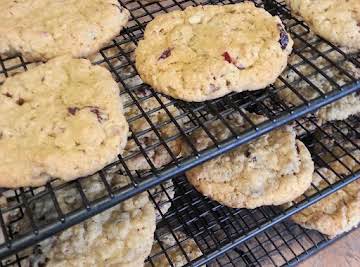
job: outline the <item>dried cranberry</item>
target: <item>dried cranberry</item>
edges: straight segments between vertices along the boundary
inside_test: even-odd
[[[221,55],[224,57],[225,61],[229,62],[227,63],[232,63],[232,60],[228,52],[225,52]]]
[[[90,108],[90,112],[94,113],[97,117],[98,121],[101,123],[103,121],[108,119],[108,116],[100,111],[98,107],[88,107]]]
[[[20,106],[22,106],[25,102],[26,101],[22,98],[20,98],[16,101],[16,105],[17,104]]]
[[[280,32],[280,36],[279,41],[281,48],[284,50],[287,46],[289,42],[289,38],[287,33],[284,28],[283,28],[281,24],[278,24],[278,28]]]
[[[68,111],[71,115],[75,115],[78,110],[79,112],[79,108],[77,107],[68,107]]]
[[[7,92],[3,94],[5,96],[9,98],[12,98],[12,95],[9,93]]]
[[[224,58],[224,60],[231,64],[232,64],[237,67],[237,68],[241,70],[245,68],[241,63],[237,63],[237,62],[233,60],[228,52],[224,52],[222,55]]]
[[[159,61],[161,59],[165,59],[169,57],[171,54],[171,48],[167,48],[169,49],[164,50],[161,55],[160,54]]]

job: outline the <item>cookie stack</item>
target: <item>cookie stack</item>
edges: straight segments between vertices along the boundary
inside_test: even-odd
[[[180,112],[176,106],[152,112],[145,118],[127,122],[127,119],[155,110],[159,101],[154,98],[142,100],[141,108],[134,105],[123,108],[123,102],[134,101],[120,95],[119,86],[106,68],[94,65],[86,58],[90,58],[119,33],[129,20],[130,13],[115,0],[13,1],[0,1],[0,55],[21,54],[27,61],[40,63],[35,68],[6,79],[0,87],[0,187],[14,188],[43,185],[55,178],[59,184],[89,175],[83,186],[86,193],[95,199],[106,193],[99,183],[97,172],[113,162],[120,156],[131,156],[126,162],[129,172],[147,171],[165,166],[175,157],[188,156],[191,150],[185,140],[170,140],[166,146],[158,146],[144,157],[141,148],[155,145],[158,135],[166,139],[175,135],[178,129],[170,123],[155,133],[149,131],[136,141],[128,141],[129,131],[134,135],[148,130],[150,121],[157,124],[166,123],[170,113],[176,117]],[[285,68],[289,60],[293,65],[299,58],[291,54],[294,42],[279,18],[248,2],[240,4],[217,6],[209,5],[193,7],[160,15],[147,24],[143,39],[135,49],[135,64],[141,79],[159,93],[158,99],[165,103],[170,98],[190,102],[202,102],[225,96],[232,92],[261,90],[273,83],[280,85],[278,78],[281,73],[291,79],[294,71]],[[186,172],[187,179],[200,193],[228,207],[253,209],[265,205],[281,205],[300,200],[305,192],[311,193],[311,183],[323,187],[319,174],[335,181],[331,168],[346,175],[350,172],[335,164],[314,174],[314,164],[307,148],[296,136],[296,132],[290,125],[275,130]],[[168,233],[153,246],[156,223],[170,207],[174,191],[170,180],[170,186],[152,188],[149,193],[159,196],[151,201],[146,193],[142,193],[53,237],[42,244],[41,256],[35,253],[29,258],[30,266],[143,266],[147,257],[152,253],[155,266],[168,266],[168,258],[155,254],[164,246],[173,246],[175,238]],[[358,0],[342,1],[288,1],[287,3],[295,15],[302,17],[316,33],[334,43],[360,50],[360,4]],[[302,226],[316,229],[332,237],[350,229],[360,223],[358,182],[292,217]],[[323,122],[343,119],[360,112],[360,98],[354,94],[317,111],[316,116]],[[211,121],[206,124],[213,137],[224,140],[251,127],[251,123],[235,113],[226,115],[223,122]],[[198,152],[215,145],[208,133],[198,128],[189,137]],[[81,201],[70,189],[59,196],[59,204],[66,209],[76,209]],[[129,183],[129,178],[115,173],[116,168],[106,174],[111,187],[123,187]],[[184,249],[195,258],[202,254],[194,240],[188,239]],[[289,105],[300,105],[290,91],[282,90],[278,96]],[[187,262],[176,249],[169,248],[170,260],[180,266]],[[266,121],[266,117],[242,109],[241,113],[257,124]],[[44,202],[42,207],[31,207],[36,216],[41,217],[51,212]],[[360,77],[359,68],[344,65],[356,78]],[[144,90],[133,95],[136,101],[146,97],[149,91]],[[299,94],[308,94],[309,84],[299,84]],[[187,121],[179,118],[177,127],[185,127]],[[338,14],[333,11],[340,2],[344,4]],[[316,78],[320,88],[324,77],[320,75]],[[175,239],[180,239],[185,234],[178,232]],[[337,77],[340,73],[330,73],[331,77]],[[332,91],[324,86],[321,91]],[[359,159],[360,155],[356,152],[354,158]],[[354,159],[344,158],[351,163]],[[224,124],[231,125],[232,131]],[[167,149],[174,154],[169,156]]]

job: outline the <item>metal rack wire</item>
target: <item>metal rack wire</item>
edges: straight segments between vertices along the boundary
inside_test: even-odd
[[[307,25],[290,15],[282,2],[255,0],[256,5],[263,6],[272,13],[280,16],[296,43],[294,52],[301,60],[294,64],[290,63],[288,67],[297,74],[296,80],[290,80],[285,76],[281,76],[278,83],[256,92],[235,94],[230,94],[222,98],[202,103],[187,103],[171,99],[157,94],[139,79],[134,64],[133,52],[138,40],[142,38],[146,24],[157,15],[177,9],[183,9],[188,6],[202,4],[223,4],[236,3],[240,1],[167,0],[150,4],[143,1],[120,1],[131,13],[131,20],[123,32],[104,48],[92,60],[95,64],[99,64],[109,69],[121,88],[121,93],[125,100],[125,109],[132,134],[128,142],[132,144],[127,154],[119,157],[119,159],[99,172],[99,177],[107,193],[97,199],[88,199],[82,187],[82,182],[86,177],[73,182],[62,184],[55,180],[40,188],[25,188],[5,193],[11,198],[15,200],[12,205],[1,209],[0,224],[5,238],[0,245],[0,257],[5,257],[86,219],[138,193],[146,190],[185,171],[190,168],[249,141],[269,131],[350,94],[357,92],[360,87],[359,79],[342,67],[345,62],[360,68],[360,55],[348,53],[318,37],[312,36]],[[338,182],[297,204],[286,211],[272,211],[271,215],[264,215],[261,208],[254,213],[250,211],[233,211],[201,197],[180,177],[177,186],[183,189],[184,197],[178,197],[181,201],[194,193],[197,197],[184,206],[183,210],[189,209],[188,213],[202,217],[200,206],[208,207],[210,213],[225,209],[224,218],[235,217],[239,222],[248,217],[253,223],[239,231],[237,236],[227,240],[230,245],[220,249],[206,251],[197,262],[201,264],[228,248],[249,238],[254,235],[287,218],[297,211],[315,202],[359,177],[359,172],[341,178]],[[337,160],[341,155],[332,153],[331,147],[338,147],[342,154],[351,154],[351,150],[360,149],[347,135],[343,129],[349,129],[358,136],[359,117],[338,124],[330,123],[326,126],[320,126],[313,117],[298,122],[296,127],[303,130],[305,140],[315,129],[330,138],[333,133],[338,133],[347,145],[336,140],[331,144],[324,143],[324,139],[313,135],[315,142],[307,144],[310,149],[321,149],[314,154],[314,160],[321,166],[327,165],[329,156],[332,160]],[[290,107],[277,96],[281,90],[289,89],[296,94],[296,85],[300,82],[305,82],[318,96],[311,100],[299,94],[299,104]],[[18,57],[0,58],[0,82],[7,77],[35,66]],[[30,206],[50,196],[56,211],[56,216],[45,223],[34,218]],[[59,191],[74,188],[82,200],[81,205],[75,210],[65,212],[60,208],[57,197]],[[205,131],[214,142],[214,146],[202,151],[197,151],[189,136],[197,129]],[[221,121],[234,134],[225,140],[219,140],[210,134],[207,121]],[[5,219],[16,210],[22,215],[13,220],[30,219],[30,227],[14,234]],[[242,132],[236,132],[223,118],[232,113],[238,113],[251,125]],[[107,181],[107,173],[115,171],[127,175],[131,181],[127,186],[112,188]],[[258,112],[267,116],[268,120],[260,124],[253,122],[243,111],[244,109]],[[331,90],[324,93],[311,79],[316,75],[323,76]],[[180,154],[175,144],[181,140],[191,148],[191,154],[186,156]],[[182,215],[178,209],[164,217],[178,221]],[[341,82],[328,75],[328,70],[338,71],[342,77]],[[133,165],[134,159],[142,162],[142,171],[134,170]],[[187,227],[191,220],[183,217],[182,224]],[[202,234],[198,228],[191,236],[197,237]],[[158,158],[159,152],[166,159],[159,163]],[[320,68],[316,63],[320,58],[324,63]],[[304,65],[311,69],[311,73],[304,72]],[[313,52],[310,58],[307,53],[309,50]],[[199,208],[193,203],[199,203]],[[188,228],[187,234],[192,233]],[[138,124],[145,125],[139,128]],[[321,156],[326,155],[326,159]]]
[[[221,266],[225,266],[227,267],[234,266],[291,266],[311,256],[323,248],[344,236],[345,234],[333,239],[329,239],[321,233],[303,228],[289,221],[285,221],[278,224],[266,231],[245,242],[236,248],[225,253],[208,264],[210,267]]]
[[[161,243],[162,236],[169,233],[174,239],[172,244],[161,247],[148,258],[148,266],[156,266],[156,258],[165,257],[171,266],[173,259],[170,254],[177,248],[183,256],[184,265],[200,266],[204,264],[215,266],[230,264],[229,266],[256,265],[262,265],[266,260],[275,266],[295,262],[311,254],[312,252],[330,242],[326,237],[314,231],[305,230],[291,222],[283,222],[293,214],[325,197],[360,177],[360,162],[357,158],[358,171],[346,176],[336,173],[339,179],[322,190],[312,186],[317,191],[311,195],[304,195],[304,200],[297,202],[292,206],[286,209],[272,206],[262,207],[252,210],[227,208],[199,194],[186,180],[183,176],[172,179],[172,185],[161,185],[160,190],[148,192],[151,199],[159,212],[159,220],[155,237],[157,243]],[[341,162],[341,158],[359,149],[360,131],[360,116],[353,116],[347,120],[327,124],[320,127],[310,117],[307,123],[296,122],[295,127],[301,127],[305,131],[301,139],[309,148],[318,169],[327,165],[331,162]],[[45,194],[27,207],[28,211],[18,202],[22,194],[27,194],[31,192],[21,191],[12,197],[16,204],[7,211],[12,215],[6,216],[9,236],[17,236],[19,228],[13,226],[25,220],[38,227],[39,231],[57,223],[60,216],[67,218],[68,214],[72,214],[75,210],[68,210],[68,213],[58,214],[59,208],[55,203],[51,204],[52,210],[47,217],[38,217],[30,213],[31,207],[37,203],[43,203],[55,198]],[[1,262],[0,266],[25,266],[29,250],[27,254],[22,252],[9,256]],[[188,242],[193,242],[202,253],[193,258],[186,248]],[[165,214],[161,210],[162,203],[171,203],[171,208]],[[63,187],[58,190],[76,190],[79,185],[76,181],[70,184],[72,189]],[[161,203],[155,200],[160,193],[166,197]],[[171,196],[171,191],[175,191],[175,197]],[[55,190],[54,195],[61,194]],[[21,228],[24,232],[30,230]],[[48,233],[53,234],[53,229]],[[37,237],[32,233],[33,238]]]

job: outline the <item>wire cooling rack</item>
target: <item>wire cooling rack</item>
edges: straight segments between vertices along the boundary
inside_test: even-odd
[[[293,223],[284,221],[296,212],[325,197],[360,177],[360,159],[355,159],[358,164],[354,167],[357,171],[345,175],[335,172],[338,179],[324,188],[318,188],[313,184],[314,193],[304,195],[304,200],[295,202],[290,208],[284,208],[269,206],[260,207],[252,210],[227,208],[198,193],[186,180],[182,175],[148,192],[157,210],[158,221],[155,236],[155,244],[160,244],[147,260],[147,266],[156,266],[158,259],[169,263],[170,267],[179,259],[173,255],[175,250],[181,255],[182,265],[201,266],[205,264],[237,266],[237,262],[241,262],[247,266],[251,264],[269,266],[263,262],[269,262],[274,266],[295,262],[310,254],[330,241],[324,236],[314,231],[305,230]],[[8,200],[11,204],[6,213],[2,213],[2,224],[6,223],[8,238],[15,238],[24,232],[27,238],[34,238],[27,244],[34,244],[42,233],[52,236],[57,230],[57,224],[67,224],[67,218],[83,210],[86,203],[91,207],[91,202],[97,200],[86,197],[87,192],[81,191],[78,196],[73,196],[84,200],[65,212],[59,213],[60,209],[65,210],[56,200],[60,198],[61,192],[71,190],[72,194],[80,189],[86,178],[61,185],[50,194],[21,190],[7,192]],[[345,156],[350,156],[354,151],[359,149],[360,137],[360,117],[354,116],[347,120],[327,124],[320,127],[311,118],[303,119],[294,123],[294,127],[302,130],[302,140],[312,153],[316,166],[316,171],[323,167],[329,167],[329,163],[338,162],[343,162],[345,168],[350,167],[341,159]],[[3,259],[0,266],[25,266],[29,255],[33,253],[30,249],[17,254],[5,253],[9,257]],[[32,213],[33,206],[47,204],[49,212],[40,216]],[[34,195],[31,202],[27,202],[25,206],[21,201],[31,194]],[[189,246],[198,248],[199,252],[194,254],[190,252]],[[98,177],[100,184],[107,179],[106,175]],[[167,234],[172,241],[166,243],[162,241]],[[16,227],[24,221],[28,222],[26,227]],[[162,208],[167,205],[172,207],[167,211]],[[328,181],[327,177],[323,176],[324,181]],[[106,182],[103,187],[106,192]],[[65,219],[61,223],[60,217]],[[37,236],[33,231],[38,231]],[[40,251],[37,246],[35,251]]]
[[[288,68],[294,73],[292,79],[283,74],[275,84],[265,89],[250,93],[230,94],[222,98],[201,103],[187,103],[156,94],[150,87],[142,83],[135,69],[133,53],[137,43],[142,37],[146,24],[159,14],[193,5],[204,4],[225,4],[236,3],[242,1],[186,1],[167,0],[162,2],[150,3],[143,1],[120,1],[131,13],[131,20],[121,34],[91,59],[93,63],[102,65],[110,70],[121,89],[121,94],[125,100],[125,109],[131,132],[127,153],[98,173],[107,193],[97,199],[89,199],[82,187],[82,181],[87,177],[65,184],[60,184],[55,180],[43,187],[35,188],[23,188],[5,193],[15,200],[15,204],[1,209],[0,223],[4,237],[3,241],[0,245],[0,256],[5,257],[115,205],[119,202],[175,176],[192,167],[253,139],[269,131],[350,94],[357,92],[360,87],[359,78],[343,66],[350,65],[359,68],[359,54],[353,54],[336,47],[322,39],[311,34],[308,27],[302,22],[291,16],[282,2],[268,1],[254,1],[256,5],[263,6],[272,13],[280,16],[295,42],[293,54],[297,56],[297,60],[288,64]],[[335,184],[311,197],[307,197],[303,202],[285,212],[274,213],[273,217],[266,217],[242,233],[239,240],[246,238],[289,216],[296,211],[336,190],[357,178],[360,174],[354,173],[347,177],[343,177]],[[322,152],[313,154],[315,160],[321,165],[327,162],[321,155],[337,160],[339,156],[329,152],[329,147],[336,146],[344,154],[350,154],[352,150],[360,148],[341,132],[345,126],[358,134],[358,117],[354,117],[355,124],[347,120],[345,125],[328,124],[331,129],[346,141],[350,145],[345,147],[340,143],[325,144],[319,137],[315,142]],[[0,58],[0,83],[7,77],[38,65],[29,63],[18,57]],[[55,219],[42,224],[34,218],[31,209],[32,204],[50,196],[56,211]],[[68,212],[63,211],[57,202],[57,193],[73,186],[82,199],[79,209]],[[30,227],[25,229],[20,233],[12,233],[6,219],[14,210],[18,210],[22,216],[30,220]],[[213,142],[214,146],[202,151],[197,151],[190,137],[192,132],[200,129],[205,131]],[[231,137],[221,141],[210,134],[208,121],[221,121],[232,133]],[[130,182],[127,186],[112,188],[106,178],[107,173],[116,171],[130,177]],[[232,113],[239,113],[250,126],[240,132],[234,131],[224,118]],[[326,133],[326,129],[317,123],[316,118],[311,116],[305,122],[301,121],[296,125],[306,137],[313,129]],[[282,90],[289,90],[299,97],[296,105],[290,105],[282,101],[278,96]],[[247,116],[244,110],[256,111],[267,116],[268,120],[262,123],[256,123]],[[299,83],[307,84],[309,90],[315,94],[315,98],[299,95],[296,88]],[[189,146],[191,153],[186,156],[179,153],[179,140]],[[320,74],[328,90],[324,91],[314,80]],[[335,78],[331,73],[337,73]],[[310,151],[313,145],[309,144]]]
[[[320,250],[344,236],[345,234],[332,239],[331,239],[316,231],[305,229],[297,225],[290,221],[286,221],[278,224],[266,231],[245,242],[239,246],[223,254],[208,264],[211,267],[227,267],[234,266],[239,267],[244,266],[293,266],[313,255]]]

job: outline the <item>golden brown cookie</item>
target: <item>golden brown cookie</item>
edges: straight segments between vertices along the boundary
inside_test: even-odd
[[[118,34],[127,22],[129,17],[129,13],[125,8],[121,7],[118,1],[114,0],[64,0],[60,1],[44,0],[40,1],[34,0],[4,0],[0,2],[0,54],[5,54],[9,55],[20,53],[28,60],[33,61],[44,61],[62,55],[69,54],[75,57],[86,57],[97,52],[102,46]]]
[[[286,0],[286,2],[295,15],[300,15],[313,31],[326,39],[339,45],[351,48],[360,49],[360,1],[358,0]]]
[[[251,2],[241,4],[227,5],[207,5],[187,8],[183,11],[175,11],[157,16],[145,29],[144,38],[139,44],[135,52],[136,64],[137,69],[143,81],[149,84],[157,91],[173,97],[187,101],[202,101],[217,98],[234,91],[239,92],[247,90],[261,89],[274,82],[286,65],[288,56],[292,49],[292,40],[285,30],[280,18],[272,16],[262,8],[256,8]]]
[[[70,180],[92,174],[113,161],[123,150],[127,142],[128,126],[125,118],[117,84],[105,68],[91,65],[90,61],[83,59],[73,59],[68,56],[63,56],[49,61],[28,71],[7,79],[0,88],[0,111],[1,115],[0,124],[0,187],[36,186],[42,185],[52,178],[58,178],[62,180]]]
[[[292,218],[295,222],[306,228],[317,230],[324,234],[334,237],[344,232],[350,231],[354,227],[358,225],[360,221],[360,181],[359,179],[334,193],[322,200],[294,215]],[[340,179],[338,177],[332,170],[325,168],[320,168],[319,173],[314,173],[312,183],[320,190],[329,186],[328,182],[332,184]],[[352,153],[353,157],[347,156],[340,159],[353,172],[359,171],[360,168],[358,163],[353,159],[354,158],[359,162],[360,160],[360,151],[358,150]],[[338,161],[329,164],[339,175],[349,175],[350,173],[348,169]],[[306,191],[305,195],[311,195],[317,192],[313,186]]]
[[[280,205],[301,195],[310,186],[314,165],[309,152],[303,143],[296,139],[295,131],[289,125],[272,131],[260,137],[249,143],[234,149],[186,172],[187,179],[201,193],[227,206],[237,208],[255,208],[264,205]],[[191,136],[199,150],[211,146],[211,140],[205,132],[199,131]],[[231,131],[221,123],[213,122],[208,127],[214,136],[231,137]],[[247,127],[248,122],[238,114],[234,114],[231,118],[227,119],[228,124],[238,131]],[[262,121],[264,117],[253,114],[247,114],[253,121]]]

